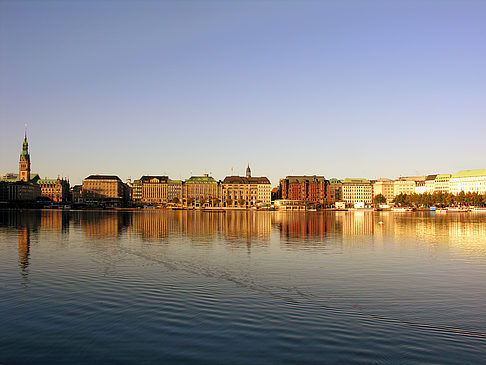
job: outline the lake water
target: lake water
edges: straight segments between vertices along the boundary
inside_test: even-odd
[[[486,213],[458,213],[328,212],[318,213],[244,212],[213,213],[185,211],[5,211],[0,211],[0,364],[185,363],[255,364],[380,363],[486,363]]]

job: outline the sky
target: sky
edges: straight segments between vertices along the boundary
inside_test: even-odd
[[[342,178],[349,177],[379,178],[456,172],[461,170],[486,168],[486,2],[462,0],[350,1],[314,1],[0,1],[0,173],[16,172],[26,122],[32,167],[42,178],[69,177],[72,185],[91,174],[114,174],[125,180],[147,175],[169,175],[173,180],[210,172],[218,180],[230,174],[243,174],[249,162],[254,176],[268,176],[274,186],[286,175],[308,174]]]

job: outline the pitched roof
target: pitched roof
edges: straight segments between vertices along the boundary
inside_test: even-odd
[[[478,170],[468,170],[460,171],[453,175],[451,178],[456,178],[475,177],[486,177],[486,169],[480,169]]]
[[[121,180],[118,176],[112,175],[101,175],[95,174],[97,175],[92,175],[88,176],[85,180],[116,180],[121,181]]]
[[[430,174],[432,175],[427,175],[426,179],[425,179],[426,181],[435,180],[435,179],[437,176],[437,174]]]
[[[168,181],[168,176],[159,176],[147,175],[143,175],[139,180],[146,183],[152,181],[153,179],[157,179],[159,183],[166,182]]]
[[[191,177],[184,182],[187,184],[217,184],[217,182],[213,177],[207,176],[193,176]]]
[[[314,182],[325,182],[326,180],[324,176],[319,176],[315,175],[309,176],[304,175],[300,176],[287,176],[285,179],[290,183],[295,183]]]
[[[222,183],[225,184],[270,184],[270,182],[268,178],[264,177],[252,177],[232,176],[226,176]]]

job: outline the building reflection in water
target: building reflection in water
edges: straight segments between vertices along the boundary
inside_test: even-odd
[[[20,273],[23,279],[23,284],[27,286],[28,280],[28,271],[30,255],[30,230],[26,227],[22,227],[18,229],[18,258]]]

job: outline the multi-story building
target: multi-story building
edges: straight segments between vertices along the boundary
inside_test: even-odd
[[[271,203],[271,188],[270,181],[265,177],[255,177],[227,176],[223,181],[221,185],[222,189],[222,202],[224,207],[250,207],[260,205],[267,205]]]
[[[391,202],[394,198],[394,181],[390,179],[381,178],[373,182],[373,196],[382,195],[386,198],[387,202]]]
[[[168,202],[177,203],[183,202],[182,201],[182,186],[183,182],[180,180],[171,180],[169,179],[167,183],[167,198]]]
[[[394,181],[394,196],[396,197],[397,195],[404,194],[411,195],[409,194],[414,194],[416,189],[416,182],[419,181],[425,181],[426,176],[413,176],[409,177],[401,177],[398,179]]]
[[[108,175],[91,175],[82,181],[82,193],[83,201],[87,203],[106,203],[114,205],[123,205],[126,201],[127,193],[125,185],[118,176]]]
[[[288,176],[280,181],[281,198],[285,200],[298,200],[309,201],[325,205],[327,197],[327,190],[328,182],[324,176],[318,176],[314,175],[312,176]]]
[[[418,190],[416,188],[416,193],[425,193],[432,194],[435,190],[435,180],[437,176],[437,174],[432,174],[427,176],[423,182],[423,187]],[[420,181],[416,183],[420,182],[420,186],[422,186],[422,184]]]
[[[65,179],[60,179],[59,177],[56,179],[41,179],[36,182],[40,187],[41,192],[41,196],[49,199],[54,202],[66,202],[71,199],[69,199],[70,192],[69,185],[69,181]]]
[[[26,182],[21,181],[12,182],[8,183],[8,201],[33,201],[40,197],[41,192],[39,186],[35,183]]]
[[[209,177],[207,173],[202,176],[193,176],[186,180],[182,185],[182,203],[186,206],[200,207],[203,206],[218,206],[221,201],[221,186],[213,177]]]
[[[450,193],[449,192],[449,183],[451,176],[451,174],[437,174],[434,180],[434,192]]]
[[[369,180],[361,178],[347,178],[342,180],[342,200],[348,205],[352,205],[359,202],[363,202],[366,204],[371,204],[373,197],[373,188],[371,183]]]
[[[342,182],[336,178],[331,178],[328,185],[327,190],[327,203],[332,204],[333,204],[338,201],[342,200]]]
[[[456,174],[452,175],[449,181],[449,187],[450,193],[457,194],[461,192],[475,192],[481,194],[486,194],[486,169],[479,170],[472,170],[460,171]]]
[[[132,188],[132,200],[137,203],[146,204],[151,204],[155,205],[167,203],[168,201],[168,176],[143,176],[138,180],[134,180]]]

